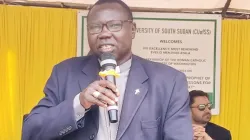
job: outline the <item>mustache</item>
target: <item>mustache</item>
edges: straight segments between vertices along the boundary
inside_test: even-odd
[[[206,113],[202,116],[210,115],[211,117],[211,113]]]

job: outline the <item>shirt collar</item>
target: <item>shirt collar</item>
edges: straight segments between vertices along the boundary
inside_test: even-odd
[[[116,66],[116,71],[117,73],[121,73],[126,71],[130,69],[132,62],[132,56],[131,58],[122,64],[123,65]],[[98,58],[98,60],[100,64],[100,60]]]
[[[132,58],[131,58],[124,63],[123,64],[116,67],[117,72],[120,73],[124,72],[130,69],[132,62]]]

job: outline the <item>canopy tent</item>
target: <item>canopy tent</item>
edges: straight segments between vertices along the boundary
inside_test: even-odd
[[[248,18],[250,13],[250,0],[210,0],[208,1],[194,0],[142,0],[124,0],[124,2],[128,4],[134,12],[135,11],[147,11],[170,12],[181,12],[204,13],[222,13],[224,18],[225,17]],[[23,5],[33,6],[52,7],[72,8],[77,9],[87,9],[97,1],[98,0],[1,0],[0,3],[4,4]]]

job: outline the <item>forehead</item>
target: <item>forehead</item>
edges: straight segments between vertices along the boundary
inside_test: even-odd
[[[106,4],[97,5],[93,7],[90,11],[90,12],[88,16],[88,22],[99,22],[104,23],[111,20],[127,20],[128,18],[128,12],[120,5],[116,3],[104,3]]]
[[[206,104],[210,103],[209,99],[205,96],[197,96],[199,97],[195,97],[194,100],[194,104],[198,104],[196,105],[201,104]]]

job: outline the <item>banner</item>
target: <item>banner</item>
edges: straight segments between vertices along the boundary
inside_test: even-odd
[[[219,115],[220,87],[220,59],[221,37],[221,15],[194,14],[164,13],[134,12],[133,14],[137,29],[135,38],[133,41],[132,51],[135,54],[149,60],[165,64],[175,68],[185,73],[188,81],[189,91],[194,90],[202,90],[208,93],[210,100],[213,104],[212,115]],[[86,55],[89,51],[87,36],[87,18],[86,20],[87,11],[79,11],[78,16],[78,44],[77,55],[80,56]]]

